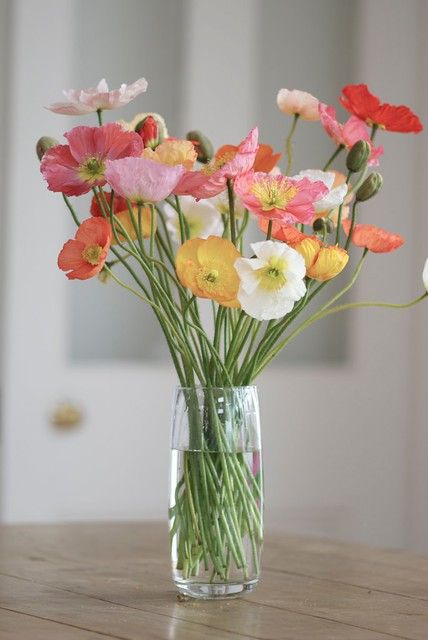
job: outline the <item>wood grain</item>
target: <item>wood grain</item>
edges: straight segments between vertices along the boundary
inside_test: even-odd
[[[264,555],[263,580],[254,593],[236,600],[213,602],[178,602],[169,575],[166,525],[125,523],[121,524],[76,524],[52,526],[0,527],[0,640],[29,640],[113,638],[131,640],[160,639],[173,640],[209,638],[221,639],[300,640],[384,640],[391,638],[422,640],[428,639],[428,558],[407,553],[274,533],[267,537]]]

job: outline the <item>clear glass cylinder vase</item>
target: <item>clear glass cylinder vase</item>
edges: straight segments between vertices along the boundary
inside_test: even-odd
[[[256,386],[222,388],[194,387],[177,387],[175,395],[172,428],[169,520],[173,580],[180,592],[191,597],[208,599],[232,597],[255,588],[259,578],[261,553],[263,538],[263,482],[259,409]]]

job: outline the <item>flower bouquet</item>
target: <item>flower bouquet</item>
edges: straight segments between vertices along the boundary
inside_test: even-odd
[[[103,112],[127,104],[148,88],[142,79],[111,92],[103,79],[96,88],[65,91],[66,101],[49,106],[53,112],[69,115],[96,114],[99,126],[78,126],[65,133],[66,145],[44,136],[37,144],[41,172],[51,191],[60,192],[77,228],[75,237],[67,241],[58,255],[58,266],[71,279],[85,280],[98,275],[101,282],[114,281],[153,309],[165,338],[178,378],[173,417],[171,471],[170,532],[173,575],[179,592],[201,598],[232,596],[255,587],[259,577],[263,530],[263,498],[259,410],[255,380],[281,350],[307,327],[331,314],[362,306],[410,307],[427,296],[428,266],[423,271],[424,293],[406,304],[359,302],[341,303],[341,299],[356,281],[370,253],[389,253],[403,245],[403,237],[359,220],[360,210],[382,187],[382,176],[375,170],[384,151],[373,142],[378,131],[419,132],[423,126],[410,108],[382,103],[364,84],[344,87],[340,102],[351,115],[343,125],[337,119],[335,110],[304,91],[281,89],[276,99],[280,110],[291,117],[289,134],[286,140],[284,170],[280,171],[281,154],[259,141],[256,127],[237,145],[227,144],[214,152],[211,141],[199,131],[190,131],[183,139],[169,135],[164,118],[156,113],[139,113],[131,122],[119,121],[103,124]],[[293,137],[300,121],[318,121],[333,142],[332,155],[322,168],[293,172]],[[326,301],[319,303],[319,293],[348,267],[350,250],[357,252],[356,263],[345,284]],[[342,152],[345,156],[346,174],[332,168]],[[250,224],[259,239],[249,245],[245,238]],[[311,305],[312,314],[299,321],[300,314]],[[91,202],[80,196],[91,194]]]

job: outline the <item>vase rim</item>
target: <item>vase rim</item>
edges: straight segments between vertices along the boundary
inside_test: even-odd
[[[227,390],[231,389],[235,390],[244,389],[256,389],[257,385],[252,384],[250,385],[244,385],[232,386],[228,385],[222,386],[213,386],[199,385],[187,386],[177,385],[175,389],[182,390]]]

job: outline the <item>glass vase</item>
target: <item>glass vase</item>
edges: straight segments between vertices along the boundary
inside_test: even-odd
[[[263,485],[259,409],[256,386],[240,387],[178,387],[175,394],[172,430],[169,520],[173,579],[180,593],[193,597],[206,599],[232,597],[256,588],[260,572],[260,561],[263,538]]]

